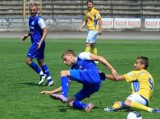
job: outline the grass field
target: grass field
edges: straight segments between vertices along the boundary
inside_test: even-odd
[[[66,105],[57,100],[53,100],[47,95],[40,95],[39,92],[43,90],[51,90],[60,86],[59,72],[63,69],[70,69],[64,65],[61,59],[61,54],[67,49],[74,49],[77,53],[84,51],[85,40],[79,39],[70,39],[72,40],[64,39],[46,39],[47,44],[45,54],[45,61],[49,68],[51,72],[52,78],[54,79],[55,85],[51,87],[39,87],[37,84],[39,80],[39,76],[25,64],[25,57],[30,44],[29,40],[23,43],[18,39],[0,39],[0,103],[0,119],[76,119],[74,118],[81,119],[126,119],[127,112],[123,111],[114,113],[104,112],[103,108],[107,106],[111,106],[114,101],[124,100],[131,92],[129,83],[123,82],[114,82],[107,80],[103,82],[101,87],[98,93],[96,93],[89,98],[83,101],[88,103],[91,102],[95,104],[95,108],[90,113],[86,113],[83,111],[70,108]],[[153,75],[155,82],[155,87],[153,97],[150,103],[150,107],[160,107],[159,103],[160,97],[160,92],[159,94],[160,86],[160,81],[159,83],[160,75],[160,41],[152,40],[154,41],[138,40],[98,40],[97,45],[99,54],[105,57],[115,68],[120,74],[126,73],[133,69],[133,65],[136,57],[142,55],[148,56],[150,60],[150,66],[148,70]],[[160,119],[160,114],[155,114],[142,111],[138,111],[143,115],[143,119]],[[71,96],[77,92],[82,86],[76,82],[70,87],[69,96]],[[110,73],[104,66],[99,63],[98,65],[100,69],[104,72]]]

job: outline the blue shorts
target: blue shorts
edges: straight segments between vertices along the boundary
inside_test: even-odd
[[[27,57],[32,58],[34,58],[38,60],[39,59],[44,59],[44,52],[45,46],[45,42],[43,42],[39,50],[38,48],[37,50],[38,44],[34,42],[33,44],[32,42],[32,44],[29,50],[28,49]]]
[[[98,91],[100,87],[101,83],[97,83],[95,84],[83,85],[83,87],[78,93],[74,95],[76,99],[77,100],[81,101],[82,100],[86,98],[87,98],[91,97],[89,96],[96,92],[98,92]]]
[[[98,31],[90,30],[87,31],[87,36],[86,43],[95,43],[97,39]]]
[[[91,95],[99,90],[101,83],[100,74],[99,76],[99,71],[85,70],[70,70],[70,79],[78,82],[83,84],[83,88],[76,94],[74,95],[77,101],[78,100],[83,100],[85,98],[89,98],[90,96]]]
[[[70,70],[70,79],[78,82],[84,84],[91,84],[100,83],[101,81],[99,73],[99,71],[95,70]]]

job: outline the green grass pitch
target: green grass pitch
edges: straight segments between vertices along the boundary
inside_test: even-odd
[[[50,69],[52,78],[54,79],[55,85],[51,87],[40,87],[37,85],[39,80],[39,76],[31,69],[25,64],[25,57],[27,52],[30,45],[30,39],[23,43],[18,39],[0,39],[0,119],[77,119],[119,119],[125,119],[128,112],[123,111],[114,113],[104,112],[103,108],[107,106],[111,106],[114,101],[120,101],[125,99],[131,92],[130,85],[124,81],[125,82],[114,82],[107,80],[103,82],[101,87],[98,93],[96,93],[89,98],[83,101],[87,103],[91,102],[94,103],[95,107],[90,113],[86,113],[81,110],[77,110],[67,107],[67,105],[60,102],[61,101],[53,100],[47,95],[40,95],[39,92],[43,90],[51,90],[60,86],[60,71],[64,69],[69,69],[69,67],[65,66],[61,58],[61,54],[68,49],[73,49],[78,53],[84,51],[85,47],[85,39],[46,39],[47,43],[45,53],[45,61],[49,68]],[[160,79],[160,41],[156,40],[98,40],[97,42],[98,54],[104,56],[115,68],[119,73],[119,74],[123,74],[128,72],[134,68],[133,65],[136,57],[141,55],[148,56],[150,61],[150,66],[148,70],[153,76],[155,81],[155,85],[153,97],[150,103],[150,106],[160,108],[159,99],[160,101],[160,93],[159,95],[160,85],[159,81]],[[138,112],[143,115],[143,119],[160,119],[160,114],[155,114],[142,111]],[[81,89],[81,85],[75,82],[70,86],[69,96],[71,96]],[[103,72],[110,73],[103,65],[99,63],[98,66]]]

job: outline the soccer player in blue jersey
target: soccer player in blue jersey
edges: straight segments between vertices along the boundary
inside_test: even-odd
[[[44,62],[44,57],[45,43],[45,39],[47,35],[47,28],[44,21],[37,13],[38,9],[38,5],[35,3],[31,3],[29,7],[30,12],[31,16],[29,19],[29,26],[30,30],[28,34],[24,35],[21,40],[24,41],[30,36],[32,44],[29,50],[28,51],[26,58],[26,64],[29,66],[36,72],[40,75],[40,80],[38,84],[40,85],[45,81],[43,80],[47,79],[47,84],[45,85],[50,86],[54,83],[50,75],[50,73],[48,67]],[[34,57],[38,62],[39,66],[34,62],[32,60]]]
[[[149,102],[152,97],[154,86],[154,80],[152,76],[147,70],[149,63],[148,58],[143,56],[138,56],[134,64],[135,70],[132,71],[126,74],[122,75],[117,75],[117,78],[114,77],[114,76],[107,74],[106,73],[106,78],[115,81],[119,81],[126,80],[126,81],[131,83],[132,90],[132,94],[128,96],[126,100],[121,102],[118,102],[118,101],[113,104],[112,108],[106,107],[108,108],[104,108],[105,111],[118,111],[122,109],[135,109],[142,110],[155,113],[156,112],[160,113],[160,110],[154,108],[148,107]]]
[[[69,50],[71,49],[68,50],[62,54],[62,58],[65,64],[72,67],[71,68],[70,70],[63,70],[60,72],[61,78],[61,88],[57,89],[60,90],[62,90],[62,94],[50,94],[51,98],[58,99],[63,102],[67,102],[68,104],[68,106],[73,107],[79,109],[83,109],[87,112],[90,112],[94,106],[92,103],[87,104],[80,101],[86,98],[89,98],[90,96],[91,95],[99,90],[101,83],[101,81],[105,79],[105,74],[104,74],[101,72],[100,71],[94,62],[95,61],[99,61],[109,69],[116,78],[116,72],[113,68],[102,56],[98,56],[90,53],[91,52],[84,52],[80,53],[77,57],[73,50]],[[68,97],[68,93],[70,81],[76,81],[79,83],[83,84],[83,88],[77,93],[72,97],[69,100]]]

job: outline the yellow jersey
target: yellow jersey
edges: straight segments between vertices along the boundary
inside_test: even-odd
[[[97,24],[99,19],[101,19],[101,17],[99,11],[93,8],[91,10],[87,10],[85,13],[85,19],[87,23],[87,28],[90,30],[98,30],[98,24]]]
[[[136,71],[137,70],[133,71],[132,71],[126,74],[124,74],[124,76],[127,82],[131,82],[132,91],[132,95],[133,93],[137,93],[145,98],[149,101],[151,98],[153,93],[154,85],[154,80],[152,76],[148,71],[144,70],[140,70]]]

